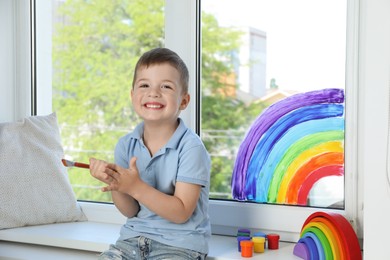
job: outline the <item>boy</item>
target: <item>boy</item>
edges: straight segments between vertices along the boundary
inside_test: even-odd
[[[176,53],[166,48],[157,48],[143,54],[137,63],[134,73],[131,97],[134,110],[143,121],[130,133],[120,139],[115,147],[115,164],[90,158],[90,171],[92,176],[107,184],[102,190],[111,192],[113,201],[120,212],[128,218],[121,230],[120,236],[115,245],[111,245],[109,250],[102,253],[99,259],[205,259],[208,252],[208,241],[211,233],[208,212],[208,201],[210,170],[210,158],[203,144],[198,136],[184,125],[183,121],[179,118],[180,111],[186,108],[190,100],[188,90],[189,74],[186,65]]]

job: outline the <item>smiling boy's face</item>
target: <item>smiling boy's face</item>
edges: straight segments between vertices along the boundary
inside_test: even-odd
[[[167,122],[176,122],[181,110],[185,109],[189,103],[190,97],[188,93],[183,93],[183,89],[180,82],[180,75],[176,68],[167,63],[149,65],[149,67],[143,66],[138,69],[131,95],[133,106],[136,112],[146,123],[150,121],[162,123]]]

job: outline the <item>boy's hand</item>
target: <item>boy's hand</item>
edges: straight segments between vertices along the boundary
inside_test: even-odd
[[[103,188],[102,191],[117,191],[131,195],[130,192],[134,192],[137,185],[141,180],[139,174],[136,164],[136,157],[132,157],[129,163],[129,168],[127,169],[121,167],[115,164],[107,164],[106,168],[104,172],[109,176],[110,180],[109,185]]]
[[[107,162],[93,158],[90,158],[89,163],[90,161],[90,174],[95,178],[107,184],[109,184],[113,181],[112,180],[111,176],[106,173],[105,172],[106,169],[108,164]]]

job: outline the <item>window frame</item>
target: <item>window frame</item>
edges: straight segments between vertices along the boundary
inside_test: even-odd
[[[348,0],[347,19],[346,96],[345,161],[345,210],[338,210],[292,206],[261,204],[247,202],[227,201],[210,199],[210,216],[213,234],[234,235],[238,227],[244,227],[267,232],[276,232],[280,234],[282,240],[296,242],[302,225],[308,216],[316,211],[336,212],[345,216],[353,225],[359,237],[362,237],[362,204],[362,184],[358,183],[357,158],[357,112],[358,60],[359,0]],[[190,94],[192,98],[190,106],[180,115],[188,126],[199,133],[200,127],[200,78],[201,74],[200,45],[200,0],[166,0],[166,33],[165,46],[174,50],[181,56],[188,66],[190,74]],[[36,50],[37,106],[37,115],[48,114],[52,112],[51,89],[51,33],[44,33],[38,29],[32,38],[36,40]],[[89,211],[96,221],[111,222],[122,221],[121,217],[113,205],[102,203],[90,203],[79,201],[83,209]],[[45,0],[35,1],[31,0],[29,6],[35,3],[36,11],[35,16],[51,21],[51,0]],[[25,84],[19,86],[19,92],[25,94],[21,96],[30,96],[32,87]],[[51,31],[51,22],[36,23],[36,27],[44,26],[45,30]],[[26,48],[30,43],[26,41],[20,48]],[[27,1],[19,0],[20,6]],[[26,21],[21,21],[21,25],[26,24]]]

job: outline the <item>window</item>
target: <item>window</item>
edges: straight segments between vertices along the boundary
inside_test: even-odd
[[[101,158],[108,161],[113,161],[113,151],[117,140],[136,126],[138,120],[131,108],[129,98],[133,69],[140,54],[151,48],[164,45],[164,0],[154,0],[145,5],[140,1],[52,1],[53,16],[52,43],[53,110],[57,112],[65,152],[68,160],[86,162],[90,157]],[[98,191],[101,184],[90,176],[88,171],[77,168],[69,168],[69,177],[78,199],[92,201],[111,201],[110,194]]]
[[[298,60],[311,61],[299,55],[289,60],[278,60],[272,53],[281,52],[285,56],[309,51],[301,51],[300,38],[306,35],[299,30],[289,30],[288,38],[271,45],[273,31],[267,27],[254,28],[233,26],[228,19],[218,16],[218,12],[229,14],[230,18],[241,8],[232,13],[227,10],[223,12],[218,6],[222,1],[208,0],[200,1],[154,0],[145,5],[144,1],[128,0],[124,6],[112,1],[36,1],[37,30],[36,34],[37,48],[38,114],[57,111],[65,150],[68,159],[85,162],[91,156],[113,160],[112,152],[118,137],[130,131],[137,121],[132,112],[128,95],[132,77],[132,69],[140,54],[147,49],[158,46],[166,46],[178,52],[188,65],[191,75],[191,91],[192,101],[189,108],[182,115],[187,125],[199,131],[213,158],[213,168],[210,210],[214,233],[233,234],[240,225],[265,231],[278,231],[284,240],[296,241],[300,227],[307,216],[319,208],[231,201],[231,176],[238,148],[253,120],[270,104],[259,100],[268,90],[277,90],[283,94],[282,88],[293,83],[288,79],[284,79],[284,73],[300,75]],[[356,92],[353,88],[356,62],[353,58],[356,51],[354,20],[357,16],[355,0],[347,3],[343,1],[319,1],[312,5],[305,6],[305,10],[316,7],[321,2],[327,6],[337,3],[344,25],[339,24],[339,28],[347,29],[347,34],[330,36],[327,24],[323,25],[328,37],[337,37],[337,43],[343,46],[342,38],[348,36],[345,44],[349,52],[333,56],[333,52],[315,50],[313,56],[324,54],[321,58],[338,57],[335,69],[340,78],[335,82],[321,81],[324,85],[311,81],[311,76],[327,75],[326,80],[333,79],[333,66],[299,76],[297,85],[303,82],[310,88],[301,91],[320,89],[330,86],[340,85],[346,91],[345,140],[350,146],[345,147],[345,173],[349,177],[341,196],[345,203],[340,212],[345,212],[352,221],[356,219],[356,173],[353,161],[354,132],[348,125],[349,119],[354,117]],[[108,202],[110,198],[99,191],[100,184],[94,181],[84,169],[69,169],[69,175],[78,198],[82,200]],[[275,20],[283,20],[286,15],[280,12],[292,11],[303,1],[282,1],[280,5],[288,4],[292,6],[275,10]],[[254,60],[242,56],[244,48],[256,55]],[[320,41],[316,35],[319,24],[310,28],[313,40]],[[245,82],[261,82],[262,88]],[[237,1],[244,6],[251,5],[250,1]],[[227,8],[235,2],[229,1],[223,8]],[[202,45],[200,41],[200,24],[202,28]],[[287,214],[291,217],[287,223],[284,218]],[[301,25],[307,25],[307,20],[303,20]],[[280,72],[284,65],[287,72]],[[287,24],[279,24],[281,30]],[[319,44],[313,41],[309,46]],[[202,22],[198,19],[202,12]]]
[[[202,4],[202,138],[212,156],[212,183],[210,196],[214,198],[246,200],[260,202],[344,209],[344,102],[345,92],[346,27],[347,1],[319,1],[301,0],[297,1],[215,0],[204,0]]]

